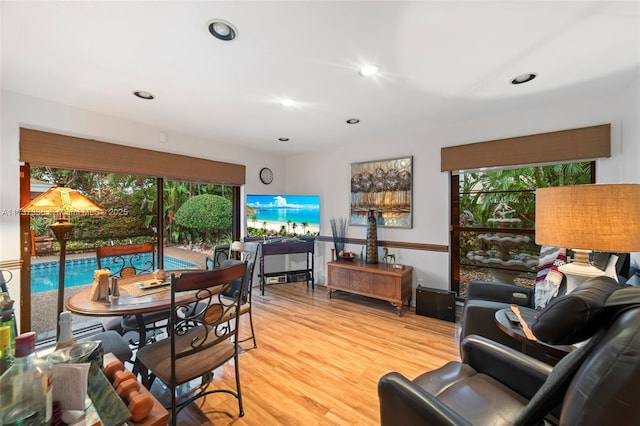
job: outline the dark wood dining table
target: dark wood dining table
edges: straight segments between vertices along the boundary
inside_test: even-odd
[[[156,279],[153,273],[118,279],[118,284],[120,291],[119,297],[103,301],[94,301],[90,299],[91,285],[68,298],[65,305],[67,310],[75,314],[93,317],[125,316],[130,315],[135,316],[138,326],[139,340],[138,349],[146,344],[147,336],[143,314],[171,309],[171,297],[170,284],[148,289],[140,289],[138,283],[144,283]],[[145,387],[150,387],[150,382],[147,370],[139,363],[135,361],[133,370],[134,374],[139,374]],[[196,301],[196,291],[192,292],[182,292],[176,295],[176,303],[191,303]],[[187,269],[185,270],[166,271],[171,274],[179,274],[193,272],[202,272],[202,269]],[[171,281],[169,276],[166,281]]]
[[[155,279],[154,274],[141,274],[117,280],[120,290],[119,297],[103,301],[94,301],[90,300],[91,286],[68,298],[65,305],[67,310],[75,314],[92,317],[135,316],[138,325],[139,337],[139,348],[146,344],[146,329],[143,314],[167,310],[171,307],[170,293],[170,285],[140,290],[136,283],[146,282]],[[195,301],[195,295],[192,291],[178,294],[176,298],[176,303],[189,303]],[[186,269],[166,272],[177,274],[204,271],[197,269]],[[126,289],[137,286],[134,294],[129,293]]]

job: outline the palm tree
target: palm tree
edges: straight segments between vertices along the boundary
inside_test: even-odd
[[[298,224],[294,222],[292,225],[293,233],[295,236],[295,232],[298,225],[296,225]]]
[[[302,233],[305,234],[306,234],[306,229],[308,226],[309,225],[308,222],[303,222],[301,223],[302,229]]]

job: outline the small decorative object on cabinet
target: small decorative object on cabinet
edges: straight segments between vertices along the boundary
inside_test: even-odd
[[[366,263],[371,264],[378,264],[378,250],[377,229],[377,225],[374,210],[369,210],[368,217],[368,223],[366,243],[367,243],[367,250]]]
[[[347,220],[341,217],[339,218],[331,218],[330,221],[332,232],[336,257],[339,258],[343,254],[346,234],[347,224]]]

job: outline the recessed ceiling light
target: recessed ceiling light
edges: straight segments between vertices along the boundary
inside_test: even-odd
[[[366,65],[368,66],[363,66],[360,70],[360,75],[364,77],[369,77],[375,75],[378,71],[378,67],[371,65]]]
[[[152,94],[148,92],[144,91],[133,91],[133,93],[135,96],[145,100],[151,100],[155,98],[156,97]]]
[[[357,124],[361,121],[359,119],[355,118],[351,118],[347,120],[346,119],[346,123],[351,124]]]
[[[286,107],[290,107],[294,105],[295,103],[296,102],[290,99],[282,99],[280,103],[284,106]]]
[[[525,83],[530,81],[536,78],[537,74],[533,73],[524,73],[526,74],[522,74],[515,77],[511,80],[511,84],[516,85]]]
[[[216,19],[212,21],[208,24],[208,29],[211,34],[216,38],[225,41],[229,41],[234,40],[237,36],[237,31],[234,26],[230,23],[225,21]]]
[[[286,142],[290,140],[291,139],[284,137],[279,138],[277,139],[282,142]]]

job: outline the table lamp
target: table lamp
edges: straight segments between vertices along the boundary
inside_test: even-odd
[[[567,276],[567,293],[571,291],[587,278],[604,275],[603,271],[589,264],[589,256],[592,251],[616,253],[640,251],[640,184],[590,184],[540,188],[536,192],[536,207],[535,240],[536,244],[567,248],[572,249],[575,254],[573,262],[560,266],[559,270]]]
[[[71,237],[71,233],[74,225],[70,222],[66,216],[71,215],[77,215],[101,213],[103,209],[97,205],[91,200],[82,195],[79,191],[71,188],[58,186],[59,187],[53,187],[35,198],[26,205],[21,208],[21,212],[31,215],[41,215],[54,214],[58,215],[56,222],[49,225],[60,245],[59,276],[57,307],[58,318],[63,310],[64,300],[64,287],[66,252],[66,243]],[[57,321],[57,337],[59,334],[59,321]]]

